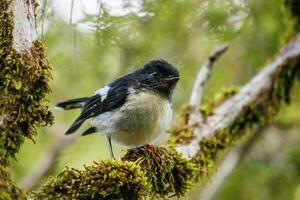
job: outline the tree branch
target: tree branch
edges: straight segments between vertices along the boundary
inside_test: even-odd
[[[175,148],[186,157],[193,157],[199,152],[201,148],[199,144],[203,137],[213,136],[217,130],[221,130],[229,127],[242,115],[243,111],[250,106],[253,108],[261,106],[268,103],[273,103],[267,101],[272,100],[278,101],[275,99],[271,99],[273,93],[280,89],[279,87],[286,87],[275,85],[276,81],[281,73],[289,71],[293,71],[293,68],[297,68],[294,70],[299,70],[299,67],[293,65],[299,64],[300,52],[300,33],[294,39],[289,42],[286,46],[281,49],[277,56],[275,56],[274,61],[269,64],[265,67],[247,84],[235,95],[213,110],[213,115],[206,118],[205,122],[199,121],[197,125],[193,130],[193,135],[194,139],[188,144],[179,145]]]
[[[191,95],[189,101],[189,105],[193,107],[197,107],[201,102],[204,88],[205,84],[209,78],[210,75],[212,71],[214,64],[221,55],[227,51],[228,47],[227,45],[222,45],[224,46],[219,46],[215,48],[206,61],[201,67],[198,72],[197,75],[196,79],[195,79]]]
[[[203,191],[202,191],[199,199],[212,200],[215,196],[218,190],[225,180],[232,172],[247,154],[252,148],[257,140],[258,136],[263,132],[265,128],[263,127],[259,127],[241,144],[230,151],[225,157],[222,161],[218,168],[217,172],[214,174],[210,182],[206,186]]]
[[[196,108],[200,105],[201,105],[202,97],[204,89],[205,84],[209,78],[213,68],[214,64],[221,55],[227,51],[228,47],[227,45],[223,45],[223,46],[216,47],[208,58],[206,62],[202,65],[197,74],[197,76],[194,82],[194,83],[191,95],[189,100],[189,104],[192,110],[190,114],[189,123],[187,123],[191,126],[198,121],[202,121],[202,116],[200,112],[198,112]]]

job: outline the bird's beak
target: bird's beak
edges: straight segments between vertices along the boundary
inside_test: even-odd
[[[172,82],[176,83],[180,78],[181,77],[172,77],[168,78],[165,78],[164,81],[168,82]]]

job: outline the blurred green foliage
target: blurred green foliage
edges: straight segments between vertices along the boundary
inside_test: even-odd
[[[225,183],[218,194],[216,199],[243,199],[248,200],[252,199],[263,200],[275,200],[292,199],[296,200],[299,199],[300,173],[300,151],[299,144],[300,140],[299,133],[299,127],[289,130],[285,126],[283,130],[270,132],[270,131],[260,139],[253,149],[250,154],[242,163]]]
[[[177,65],[182,77],[177,87],[173,101],[176,114],[182,104],[188,100],[194,78],[200,66],[215,45],[229,43],[229,51],[217,62],[212,77],[205,89],[204,104],[214,98],[214,94],[222,88],[234,85],[240,86],[247,82],[278,50],[291,34],[293,23],[280,1],[242,0],[192,0],[188,1],[178,0],[147,1],[142,0],[139,12],[133,12],[120,16],[112,16],[104,5],[98,15],[89,15],[75,24],[70,25],[54,14],[45,18],[49,26],[42,39],[47,48],[46,53],[53,70],[53,81],[51,85],[53,92],[50,97],[52,106],[59,101],[69,98],[91,95],[95,91],[118,76],[141,66],[150,59],[163,58]],[[40,134],[35,138],[36,144],[28,140],[22,147],[16,161],[12,161],[12,175],[16,181],[20,181],[29,171],[40,158],[45,150],[54,142],[53,131],[63,133],[79,111],[62,112],[52,109],[56,117],[54,128],[47,128],[39,130]],[[89,165],[95,160],[102,160],[108,158],[108,154],[105,140],[98,135],[92,135],[87,137],[82,137],[74,142],[63,151],[50,174],[55,175],[67,165],[71,167],[80,167],[84,164]],[[245,174],[244,170],[239,170],[229,186],[225,186],[224,195],[220,195],[217,199],[233,199],[232,191],[238,191],[247,195],[250,187],[256,189],[248,199],[255,199],[255,193],[262,193],[268,187],[264,185],[256,186],[260,179],[269,178],[268,174],[272,170],[283,173],[291,173],[283,169],[270,167],[254,161],[249,167],[253,167],[251,175],[257,173],[257,179],[247,179],[247,184],[241,186],[240,182]],[[299,94],[295,93],[292,98],[292,104],[288,109],[284,109],[276,122],[288,124],[300,124],[300,115],[298,111],[300,107]],[[278,199],[286,199],[279,195],[284,190],[286,195],[293,195],[295,190],[285,190],[286,184],[274,184],[272,195],[278,194]],[[299,189],[299,176],[289,175],[286,181]],[[80,29],[80,25],[90,23],[90,30]],[[124,154],[123,148],[115,145],[119,155]],[[126,6],[130,8],[131,4],[128,0]],[[295,166],[299,162],[291,161]],[[299,84],[294,90],[299,90]],[[234,196],[242,198],[246,196]]]

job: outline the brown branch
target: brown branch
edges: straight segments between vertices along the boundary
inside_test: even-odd
[[[247,84],[235,95],[216,108],[213,112],[214,114],[206,118],[205,122],[199,121],[197,125],[193,130],[194,139],[188,144],[181,145],[177,145],[176,149],[180,152],[186,157],[192,157],[196,155],[200,150],[199,142],[205,137],[212,136],[217,130],[221,130],[230,127],[239,117],[242,114],[243,110],[250,106],[256,107],[264,103],[269,100],[269,96],[272,92],[274,88],[273,83],[279,73],[283,67],[291,67],[287,64],[293,63],[293,60],[299,60],[300,54],[300,33],[295,38],[288,43],[285,47],[283,47],[273,61],[265,67]]]

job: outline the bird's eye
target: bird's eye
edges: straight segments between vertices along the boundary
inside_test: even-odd
[[[153,72],[152,74],[151,72],[151,76],[156,77],[160,76],[159,75],[157,72]]]

